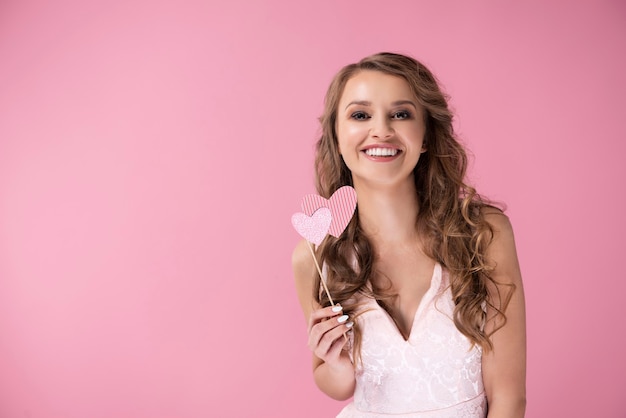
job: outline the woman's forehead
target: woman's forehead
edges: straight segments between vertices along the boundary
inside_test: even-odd
[[[344,108],[352,104],[356,104],[366,106],[371,106],[377,104],[386,104],[391,105],[409,102],[417,106],[417,99],[408,82],[402,77],[372,70],[365,70],[359,72],[350,78],[346,83],[339,101],[339,107]]]

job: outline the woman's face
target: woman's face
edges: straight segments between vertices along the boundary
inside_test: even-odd
[[[406,181],[413,181],[412,173],[422,152],[425,127],[422,108],[414,96],[407,82],[402,78],[375,71],[366,70],[358,73],[347,82],[338,106],[336,127],[339,149],[345,163],[351,171],[355,187],[362,182],[384,185],[393,185]]]

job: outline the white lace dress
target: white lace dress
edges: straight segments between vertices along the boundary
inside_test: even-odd
[[[424,296],[417,310],[408,340],[403,338],[391,317],[374,299],[367,299],[365,309],[370,309],[357,318],[362,329],[361,364],[356,365],[356,387],[353,401],[343,409],[337,418],[372,418],[379,417],[414,418],[485,418],[487,410],[482,378],[481,366],[482,350],[477,346],[472,347],[468,339],[458,331],[452,320],[454,305],[449,287],[448,274],[440,265],[436,264],[431,282],[431,287]]]

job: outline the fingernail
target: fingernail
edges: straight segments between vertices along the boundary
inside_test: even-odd
[[[348,328],[352,328],[354,324],[351,320],[350,322],[348,322],[344,325]]]
[[[332,308],[332,311],[336,313],[342,311],[342,307],[339,305],[337,305]]]
[[[348,315],[343,315],[341,316],[336,320],[340,323],[346,322],[348,318]]]

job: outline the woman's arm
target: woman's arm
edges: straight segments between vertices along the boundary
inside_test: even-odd
[[[525,382],[526,378],[526,342],[524,294],[520,269],[517,257],[512,227],[507,216],[494,209],[486,209],[485,213],[486,219],[494,228],[494,238],[487,252],[487,258],[496,265],[491,277],[499,284],[490,288],[490,300],[497,307],[511,289],[510,284],[514,285],[514,290],[505,312],[507,322],[491,336],[493,350],[483,353],[482,365],[483,377],[488,403],[488,418],[505,417],[524,417],[526,402]],[[494,309],[488,309],[486,329],[487,334],[502,325],[502,317],[494,317]]]
[[[343,317],[343,312],[332,307],[322,308],[313,298],[313,288],[316,274],[316,267],[306,241],[302,240],[295,248],[292,258],[292,263],[297,293],[303,312],[308,323],[309,347],[313,353],[313,371],[316,385],[325,393],[334,399],[341,400],[347,399],[353,395],[355,386],[354,367],[344,346],[348,340],[343,335],[350,330],[351,324],[350,320]]]

